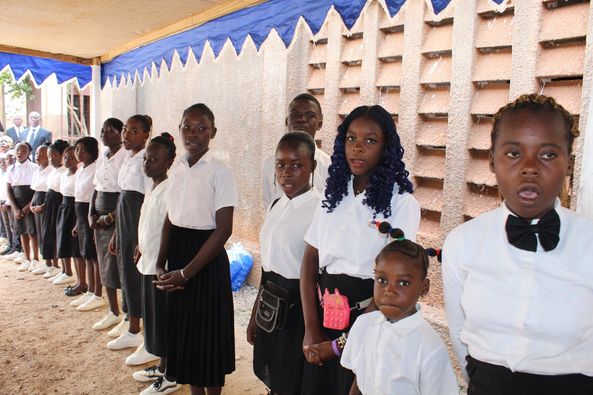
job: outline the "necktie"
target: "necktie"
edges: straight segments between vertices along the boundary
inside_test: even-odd
[[[508,215],[505,227],[509,243],[518,248],[523,250],[536,252],[537,248],[537,238],[545,251],[550,251],[556,248],[559,241],[560,219],[556,211],[553,209],[542,217],[537,224],[532,224],[528,221],[512,215]]]

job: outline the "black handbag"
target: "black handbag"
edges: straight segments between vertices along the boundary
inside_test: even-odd
[[[259,293],[255,321],[257,326],[264,331],[270,333],[277,329],[282,329],[286,321],[288,311],[292,307],[289,303],[290,295],[288,291],[281,287],[269,281],[262,285]]]

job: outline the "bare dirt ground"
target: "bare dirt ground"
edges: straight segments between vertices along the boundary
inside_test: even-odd
[[[92,325],[108,311],[106,307],[90,312],[79,312],[68,304],[72,299],[63,295],[63,286],[54,286],[40,276],[18,272],[16,263],[0,259],[0,394],[137,394],[148,385],[133,380],[132,373],[140,368],[125,365],[123,360],[135,350],[131,349],[116,351],[107,350],[106,344],[110,339],[105,332],[96,332],[91,329]],[[245,340],[245,329],[256,292],[252,287],[243,287],[235,296],[236,371],[226,378],[223,394],[265,394],[265,388],[252,373],[252,348]],[[185,386],[176,394],[189,394],[189,387]]]

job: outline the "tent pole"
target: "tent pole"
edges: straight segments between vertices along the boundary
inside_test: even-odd
[[[92,74],[91,90],[90,107],[90,120],[91,118],[89,135],[99,139],[102,122],[101,117],[101,65],[100,64],[91,66]]]

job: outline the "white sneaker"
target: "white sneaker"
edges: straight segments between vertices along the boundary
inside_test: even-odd
[[[160,357],[154,355],[148,352],[144,347],[144,342],[136,349],[136,351],[125,359],[125,364],[134,366],[135,365],[141,365],[158,360]]]
[[[44,264],[39,264],[35,269],[30,272],[35,275],[39,275],[47,273],[50,268]]]
[[[142,391],[139,395],[156,394],[168,394],[176,391],[180,389],[181,385],[176,383],[175,381],[172,382],[168,381],[164,376],[159,378],[150,386]]]
[[[165,374],[158,370],[158,366],[154,365],[143,370],[137,371],[133,373],[133,378],[138,381],[143,382],[154,381],[163,376]]]
[[[128,331],[129,327],[129,320],[123,319],[122,319],[120,323],[113,328],[108,332],[108,336],[114,338],[116,338],[120,336],[124,333]]]
[[[59,269],[58,269],[54,271],[54,275],[46,279],[50,282],[52,282],[62,275],[63,272]]]
[[[91,297],[77,307],[78,312],[79,311],[88,311],[105,306],[105,300],[101,297],[91,294]]]
[[[83,295],[76,299],[70,302],[70,306],[77,307],[81,305],[90,299],[93,295],[91,292],[85,292]]]
[[[27,260],[26,259],[24,252],[19,252],[15,258],[12,260],[16,263],[21,263]]]
[[[48,279],[55,276],[61,272],[60,269],[53,266],[49,267],[45,274],[44,273],[43,278]]]
[[[28,271],[29,268],[31,263],[29,261],[25,260],[21,262],[17,270],[20,272],[23,272]]]
[[[92,326],[92,329],[98,331],[103,330],[109,328],[114,325],[118,324],[123,319],[119,316],[115,316],[111,311],[109,313],[104,316],[97,322]]]
[[[107,348],[113,350],[117,350],[127,348],[136,347],[143,343],[143,337],[141,333],[133,334],[127,331],[121,335],[117,338],[107,343]]]
[[[8,260],[12,260],[18,257],[19,257],[20,252],[16,251],[12,253],[4,256],[3,258]]]
[[[75,282],[75,279],[70,275],[65,274],[67,273],[62,273],[51,283],[54,285],[64,285]]]

